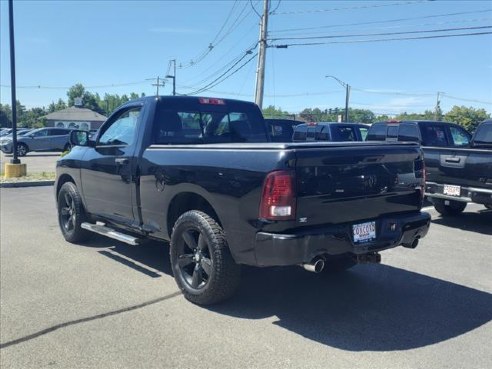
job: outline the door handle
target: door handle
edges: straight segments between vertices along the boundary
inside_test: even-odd
[[[459,163],[461,160],[461,158],[457,157],[459,158],[445,158],[445,161],[449,163]]]
[[[127,158],[116,158],[115,161],[116,164],[119,165],[125,165],[129,164],[129,159]]]

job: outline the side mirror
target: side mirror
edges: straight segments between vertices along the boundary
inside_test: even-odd
[[[76,146],[86,146],[93,147],[94,145],[94,141],[91,141],[89,137],[89,132],[87,131],[78,130],[74,130],[70,132],[70,134],[69,141],[71,145]]]

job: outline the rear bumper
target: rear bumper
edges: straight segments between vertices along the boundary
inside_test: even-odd
[[[444,195],[444,184],[440,184],[432,182],[426,182],[426,190],[425,194],[427,197],[465,202],[470,202],[482,204],[492,204],[492,189],[469,187],[461,186],[460,195],[458,196]]]
[[[310,262],[314,258],[319,255],[364,254],[391,248],[401,245],[411,247],[415,240],[422,238],[427,234],[430,224],[431,216],[423,211],[409,215],[401,215],[376,219],[376,241],[358,244],[353,242],[352,231],[352,224],[344,224],[325,227],[293,234],[282,234],[258,232],[256,236],[255,251],[257,266],[284,266]]]

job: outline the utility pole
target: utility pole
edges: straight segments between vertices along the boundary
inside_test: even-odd
[[[331,75],[326,75],[325,78],[332,78],[335,80],[346,89],[345,109],[345,112],[344,121],[347,122],[349,121],[349,104],[350,90],[351,88],[349,84],[342,81],[336,77]]]
[[[18,159],[17,146],[17,114],[16,107],[17,109],[16,98],[16,84],[15,61],[14,31],[13,3],[13,0],[9,0],[9,25],[10,47],[10,56],[11,78],[11,93],[12,115],[12,141],[13,159],[11,159],[11,164],[21,164],[20,160]]]
[[[265,67],[266,56],[267,40],[267,36],[268,14],[269,10],[270,0],[264,0],[264,7],[260,25],[259,47],[258,62],[256,77],[255,102],[261,109],[263,102],[264,87]]]
[[[165,78],[172,78],[173,80],[173,96],[177,95],[176,94],[176,59],[172,59],[171,62],[173,62],[174,67],[173,71],[173,75],[166,75]]]
[[[434,120],[438,121],[440,118],[439,114],[440,108],[440,95],[444,93],[438,91],[437,93],[437,97],[436,101],[435,110]]]
[[[160,78],[161,77],[157,76],[157,83],[153,83],[152,86],[156,86],[156,95],[158,98],[159,94],[159,87],[164,87],[165,85],[165,84],[163,81],[161,84]],[[153,79],[146,79],[149,80],[155,80]]]

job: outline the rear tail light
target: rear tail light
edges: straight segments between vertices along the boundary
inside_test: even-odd
[[[264,182],[259,215],[260,218],[268,220],[294,220],[296,215],[295,176],[294,171],[275,171],[268,174]]]

